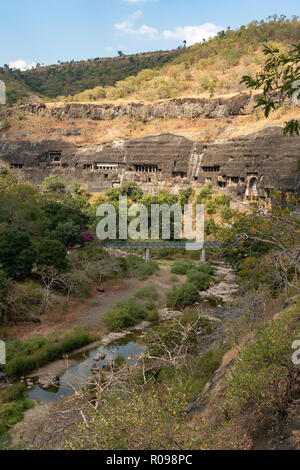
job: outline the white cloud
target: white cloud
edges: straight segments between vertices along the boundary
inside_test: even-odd
[[[19,69],[22,71],[30,69],[35,67],[37,63],[33,62],[29,63],[22,59],[18,59],[9,63],[9,67],[12,69]]]
[[[163,35],[165,39],[177,39],[186,40],[188,45],[191,45],[195,43],[200,42],[204,39],[208,39],[213,36],[214,36],[220,31],[224,29],[224,27],[218,26],[214,24],[210,23],[206,23],[198,26],[190,26],[178,27],[172,30],[164,30]]]
[[[132,13],[131,17],[132,19],[136,19],[142,16],[143,14],[144,13],[140,10],[136,10],[136,11]]]
[[[122,33],[133,35],[140,35],[146,37],[153,37],[157,35],[158,31],[156,28],[145,24],[137,28],[134,27],[134,22],[130,20],[126,20],[122,22],[114,25],[114,26],[116,30]]]

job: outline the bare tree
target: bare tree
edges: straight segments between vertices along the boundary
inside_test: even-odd
[[[67,276],[66,273],[57,270],[53,267],[48,267],[42,268],[39,272],[42,282],[44,286],[43,291],[43,296],[40,309],[42,311],[46,311],[52,304],[51,298],[52,290],[56,289],[65,290],[66,288],[66,280]]]

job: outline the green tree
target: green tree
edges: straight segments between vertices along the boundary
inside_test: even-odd
[[[65,192],[65,185],[62,179],[57,175],[53,174],[48,177],[45,178],[43,182],[42,187],[43,192],[48,193],[59,193],[61,194]]]
[[[127,182],[122,185],[120,189],[120,193],[122,196],[126,196],[135,202],[139,201],[142,198],[143,194],[142,190],[138,187],[137,183],[133,182]]]
[[[36,257],[36,252],[27,234],[13,228],[7,228],[0,233],[0,264],[8,277],[22,279],[29,275]]]
[[[58,270],[62,270],[66,269],[67,265],[66,255],[67,255],[65,247],[59,240],[44,239],[38,246],[36,263],[39,267],[52,266]]]
[[[262,70],[256,74],[255,78],[248,76],[243,76],[242,81],[248,88],[259,89],[263,88],[263,95],[259,100],[256,107],[262,107],[267,118],[271,111],[281,107],[287,101],[298,103],[300,102],[300,42],[287,53],[281,52],[279,48],[265,45],[264,52],[266,58],[266,62]],[[283,131],[284,134],[295,134],[299,135],[300,125],[298,120],[289,120],[286,124]]]
[[[57,240],[66,246],[73,246],[81,242],[82,237],[80,228],[71,222],[67,222],[63,223],[59,223],[56,228],[57,229],[47,232],[47,237],[53,240]]]

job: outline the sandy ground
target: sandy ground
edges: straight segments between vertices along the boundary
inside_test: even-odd
[[[146,285],[152,284],[156,286],[159,294],[159,305],[163,307],[164,293],[175,284],[170,280],[170,266],[166,264],[160,266],[160,271],[143,282],[135,278],[129,278],[114,282],[109,281],[103,284],[106,293],[100,293],[95,289],[91,296],[87,299],[71,299],[66,313],[62,313],[59,308],[41,316],[41,324],[28,323],[24,323],[16,325],[11,329],[13,336],[21,339],[25,339],[33,336],[47,336],[52,333],[57,332],[63,332],[71,329],[75,326],[79,325],[102,335],[103,331],[103,326],[101,326],[101,317],[115,302],[128,300],[132,297],[136,290]]]

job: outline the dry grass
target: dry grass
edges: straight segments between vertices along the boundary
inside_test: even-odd
[[[258,131],[269,125],[281,125],[291,119],[299,119],[299,106],[286,106],[272,113],[267,120],[262,111],[257,111],[252,114],[234,118],[212,119],[154,119],[144,123],[131,120],[127,117],[111,121],[91,121],[80,119],[69,121],[65,120],[61,121],[54,118],[43,118],[35,116],[27,117],[21,121],[10,118],[11,127],[0,133],[8,140],[18,141],[27,140],[37,142],[45,139],[68,142],[79,146],[84,145],[91,145],[107,141],[124,139],[125,140],[141,138],[150,135],[171,132],[193,140],[209,142],[221,139],[228,139]],[[59,131],[73,127],[81,128],[81,136],[61,136]],[[49,103],[49,107],[54,105]]]

